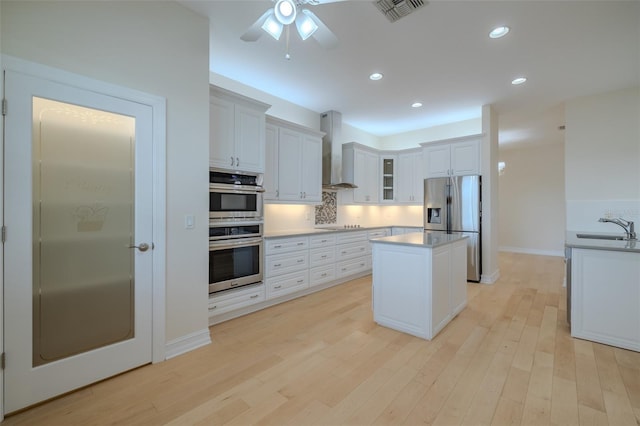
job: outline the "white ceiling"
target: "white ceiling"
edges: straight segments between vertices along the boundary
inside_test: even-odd
[[[334,109],[342,113],[343,122],[377,136],[386,136],[479,117],[482,105],[493,104],[500,117],[500,144],[562,142],[564,134],[556,128],[564,123],[563,102],[572,98],[640,85],[640,1],[513,1],[454,0],[432,1],[412,14],[391,24],[370,1],[346,1],[308,6],[337,36],[339,43],[334,49],[324,49],[312,38],[303,42],[292,27],[290,42],[291,60],[285,60],[285,33],[278,42],[265,33],[257,42],[244,42],[239,38],[255,20],[273,4],[270,0],[252,1],[219,1],[181,0],[182,4],[210,18],[210,70],[217,73],[319,113]],[[505,38],[494,40],[488,39],[488,31],[499,25],[508,25],[512,30]],[[376,70],[386,76],[379,82],[371,82],[367,76]],[[512,86],[511,79],[524,75],[529,79],[524,85]],[[418,109],[410,108],[415,100],[425,105]]]

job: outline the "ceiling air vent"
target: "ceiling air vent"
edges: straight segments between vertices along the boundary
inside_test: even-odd
[[[374,2],[376,6],[387,18],[390,22],[394,22],[410,14],[416,10],[426,5],[427,2],[423,0],[378,0]]]

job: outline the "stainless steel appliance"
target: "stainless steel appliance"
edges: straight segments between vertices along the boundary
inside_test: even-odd
[[[263,240],[262,229],[263,225],[261,221],[236,223],[217,221],[210,222],[209,233],[209,293],[217,292],[255,283],[262,281],[263,277],[262,259],[263,253]]]
[[[236,220],[248,219],[251,220],[261,220],[263,217],[263,199],[262,174],[240,174],[214,170],[210,170],[209,199],[209,210],[211,219]]]
[[[424,179],[424,230],[430,232],[459,232],[469,237],[467,241],[467,281],[479,282],[481,275],[481,176],[474,175]]]

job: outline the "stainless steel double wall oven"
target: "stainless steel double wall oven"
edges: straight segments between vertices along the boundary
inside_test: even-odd
[[[209,228],[209,294],[259,282],[263,279],[262,255],[263,247],[263,199],[262,174],[244,174],[212,169],[210,173],[209,206],[210,223]]]

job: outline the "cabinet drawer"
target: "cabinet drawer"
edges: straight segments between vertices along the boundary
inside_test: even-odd
[[[273,239],[265,239],[265,254],[267,255],[276,254],[294,251],[308,249],[309,241],[308,237],[293,237],[295,238]]]
[[[261,302],[265,300],[265,285],[261,283],[256,286],[249,286],[246,288],[241,288],[222,292],[211,295],[209,299],[208,311],[210,316],[218,315]]]
[[[370,252],[369,245],[370,243],[367,241],[361,241],[347,244],[343,244],[336,247],[336,256],[338,260],[343,260],[358,257],[365,255]]]
[[[360,258],[339,262],[336,266],[336,274],[337,278],[342,278],[359,273],[367,271],[371,269],[371,256],[365,256]]]
[[[367,231],[348,231],[350,232],[339,233],[336,237],[336,243],[341,244],[350,243],[360,241],[367,241]]]
[[[335,262],[335,247],[331,247],[329,248],[323,248],[313,249],[309,251],[310,257],[309,265],[311,268],[323,265],[331,264]]]
[[[384,228],[384,229],[375,230],[371,231],[368,232],[368,239],[376,238],[385,237],[390,235],[390,232],[388,228]]]
[[[321,235],[317,236],[309,236],[309,247],[313,249],[314,248],[326,247],[330,246],[334,246],[336,242],[336,235]]]
[[[302,252],[288,253],[277,255],[266,256],[265,267],[265,276],[270,277],[302,270],[307,269],[309,265],[309,255],[307,250]]]
[[[309,283],[307,270],[266,279],[266,298],[270,299],[308,288]]]
[[[334,264],[331,264],[310,269],[310,281],[309,285],[313,286],[321,284],[335,280],[336,276],[336,269]]]

